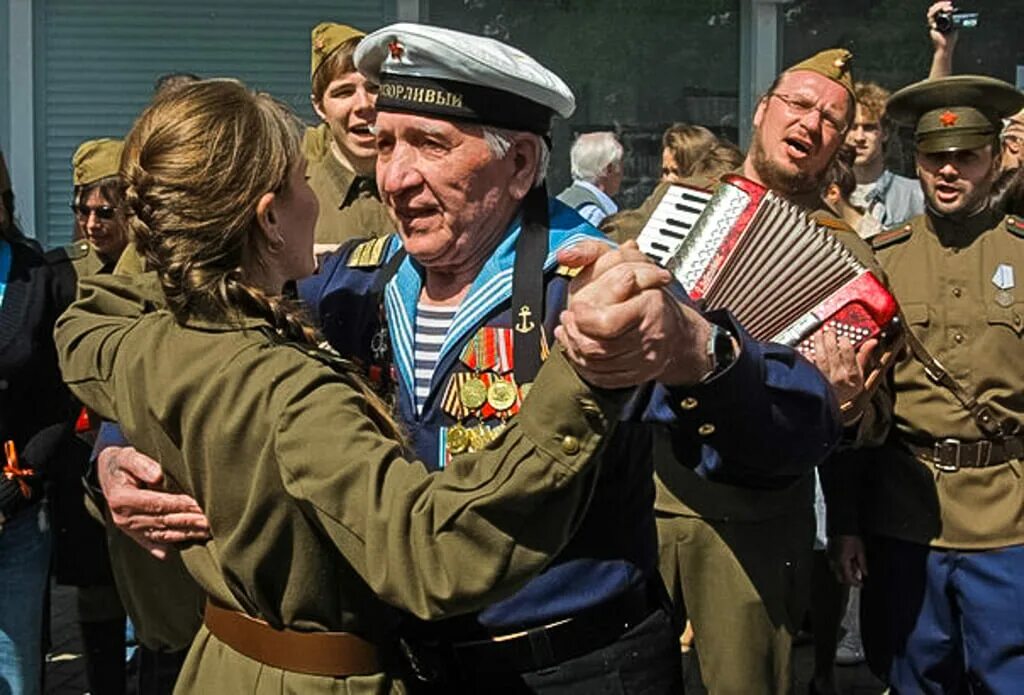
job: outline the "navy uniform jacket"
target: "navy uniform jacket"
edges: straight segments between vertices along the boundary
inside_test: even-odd
[[[707,382],[684,390],[654,385],[638,390],[604,453],[600,476],[589,510],[573,540],[545,571],[513,595],[479,613],[479,622],[492,631],[528,627],[557,620],[605,601],[655,575],[657,554],[653,507],[654,498],[652,448],[655,437],[669,438],[679,460],[690,462],[699,475],[726,483],[763,485],[765,480],[793,481],[823,459],[839,435],[835,405],[828,386],[818,371],[788,347],[755,342],[725,313],[708,316],[738,335],[743,348],[736,362]],[[465,346],[482,326],[510,328],[520,319],[510,311],[515,242],[520,230],[516,221],[483,268],[458,311],[444,343],[428,396],[420,414],[414,405],[413,340],[416,307],[422,287],[423,269],[407,256],[383,290],[383,301],[373,293],[374,281],[388,259],[401,248],[398,236],[364,243],[349,242],[324,261],[319,274],[299,284],[299,294],[317,318],[328,342],[340,353],[369,365],[371,342],[379,330],[382,313],[388,324],[396,385],[396,410],[418,458],[436,468],[443,467],[446,431],[456,422],[440,407],[450,375],[468,370],[459,358]],[[550,202],[549,252],[544,267],[546,294],[544,325],[549,340],[567,299],[568,273],[559,272],[555,252],[588,238],[606,239],[563,203]]]

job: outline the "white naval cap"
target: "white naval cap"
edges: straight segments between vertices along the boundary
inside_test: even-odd
[[[372,32],[360,42],[354,57],[356,67],[367,79],[380,85],[376,110],[420,113],[448,119],[548,134],[553,113],[567,119],[575,109],[575,96],[561,78],[518,49],[492,39],[437,27],[413,23],[397,23]]]

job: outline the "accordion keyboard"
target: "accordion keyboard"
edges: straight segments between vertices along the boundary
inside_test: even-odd
[[[640,250],[660,265],[664,266],[687,237],[711,198],[713,194],[707,190],[679,185],[671,185],[636,239]]]

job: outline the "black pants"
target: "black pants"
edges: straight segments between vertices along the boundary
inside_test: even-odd
[[[472,672],[471,666],[460,670],[460,682],[453,684],[426,686],[410,683],[412,692],[418,695],[437,695],[441,693],[484,693],[488,695],[524,694],[557,695],[571,694],[588,695],[658,695],[682,692],[683,688],[679,666],[678,636],[667,611],[659,608],[640,624],[626,632],[612,644],[544,669],[520,673]]]

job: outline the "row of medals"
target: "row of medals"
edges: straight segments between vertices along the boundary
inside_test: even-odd
[[[486,426],[481,419],[476,426],[468,426],[458,423],[449,428],[447,434],[447,450],[452,454],[481,450],[504,430],[506,414],[516,403],[519,395],[515,384],[495,375],[489,386],[478,376],[474,376],[461,385],[459,392],[459,400],[462,406],[472,412],[479,411],[486,402],[504,419],[501,424],[493,428]],[[522,394],[524,398],[529,385],[524,385]]]

